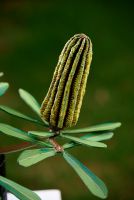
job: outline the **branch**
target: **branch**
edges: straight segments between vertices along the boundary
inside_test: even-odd
[[[4,147],[0,148],[0,154],[5,154],[12,153],[23,150],[24,149],[30,148],[36,146],[36,144],[32,145],[30,145],[32,144],[28,142],[25,142],[15,145]]]

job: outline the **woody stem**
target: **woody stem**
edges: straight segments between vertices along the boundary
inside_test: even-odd
[[[49,138],[49,141],[53,146],[57,153],[58,152],[63,152],[64,150],[62,146],[56,141],[55,136],[53,136]]]

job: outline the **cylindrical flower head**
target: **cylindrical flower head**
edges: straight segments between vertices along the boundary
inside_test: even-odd
[[[60,55],[53,77],[50,87],[41,107],[41,117],[50,124],[51,127],[56,130],[74,126],[77,123],[84,95],[88,76],[91,62],[92,58],[92,45],[91,41],[87,35],[83,34],[76,34],[66,43]]]

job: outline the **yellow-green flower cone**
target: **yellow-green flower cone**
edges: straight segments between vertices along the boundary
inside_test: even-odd
[[[66,43],[60,55],[53,77],[50,87],[41,107],[41,117],[51,125],[49,126],[56,130],[74,126],[77,123],[84,95],[91,62],[92,58],[92,45],[91,41],[87,35],[83,34],[76,34]]]

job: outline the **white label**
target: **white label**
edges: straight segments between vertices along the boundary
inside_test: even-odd
[[[42,190],[38,191],[34,191],[37,195],[38,193],[38,195],[41,199],[42,200],[61,200],[61,192],[58,190]],[[10,193],[8,193],[7,196],[7,200],[20,200],[12,194]]]

